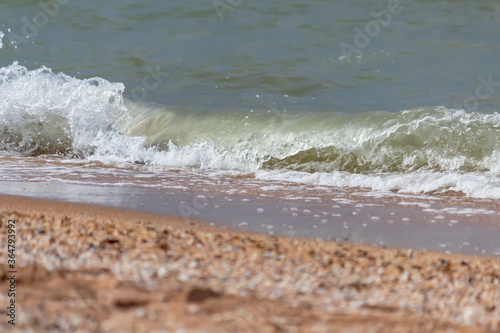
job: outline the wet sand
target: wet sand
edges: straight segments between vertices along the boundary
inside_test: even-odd
[[[500,200],[471,198],[457,192],[414,194],[371,190],[364,188],[338,187],[262,179],[254,175],[229,172],[220,173],[207,170],[169,169],[144,166],[111,167],[100,163],[54,159],[0,157],[0,193],[60,201],[87,203],[136,211],[206,221],[228,229],[270,235],[320,239],[361,244],[465,254],[500,257]]]
[[[63,332],[79,330],[83,332],[182,332],[388,332],[428,331],[439,332],[482,332],[499,330],[500,320],[500,259],[495,258],[416,251],[264,235],[218,229],[202,222],[72,203],[52,202],[13,196],[0,196],[1,236],[0,255],[3,274],[0,297],[2,304],[6,304],[6,223],[8,219],[16,219],[17,316],[16,329],[22,332]],[[0,327],[1,331],[10,331],[2,305]]]
[[[122,178],[118,184],[111,185],[104,179],[92,180],[98,184],[78,184],[59,181],[34,181],[0,182],[0,193],[35,197],[59,201],[80,202],[181,218],[203,220],[228,229],[271,235],[318,239],[363,244],[476,255],[483,255],[500,257],[500,202],[496,200],[482,200],[456,196],[456,194],[414,195],[369,191],[365,189],[342,189],[330,187],[310,187],[300,184],[236,178],[213,181],[205,175],[167,172],[170,179],[162,184],[166,188],[153,188],[160,182],[155,178],[134,185]]]

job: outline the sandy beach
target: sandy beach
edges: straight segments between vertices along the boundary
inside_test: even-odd
[[[115,333],[264,332],[500,332],[500,74],[497,70],[500,44],[491,42],[500,35],[500,5],[490,0],[462,1],[323,1],[290,0],[283,4],[271,1],[83,1],[42,0],[36,1],[0,1],[0,318],[0,332],[110,332]]]
[[[354,332],[479,332],[498,331],[500,322],[500,259],[496,258],[426,252],[253,234],[214,228],[202,222],[72,203],[53,202],[14,196],[0,196],[1,234],[0,246],[2,278],[0,300],[7,305],[7,256],[6,233],[8,220],[16,220],[16,326],[7,324],[6,308],[2,305],[0,330],[10,332]]]

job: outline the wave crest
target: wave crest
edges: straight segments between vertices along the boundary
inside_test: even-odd
[[[407,173],[424,170],[437,172],[484,173],[500,174],[500,115],[449,109],[442,107],[407,110],[399,113],[375,112],[353,115],[345,115],[334,112],[322,113],[280,113],[269,110],[234,110],[193,112],[180,108],[173,108],[124,100],[122,95],[124,90],[123,84],[109,82],[101,78],[77,79],[61,73],[56,74],[44,67],[31,71],[20,65],[14,64],[0,69],[0,150],[28,155],[57,154],[71,157],[76,156],[106,162],[136,162],[155,165],[176,166],[193,166],[217,169],[236,169],[249,171],[282,169],[312,173],[342,171],[356,174],[383,173]]]

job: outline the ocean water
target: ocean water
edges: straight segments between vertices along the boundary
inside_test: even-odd
[[[360,189],[374,193],[428,196],[449,192],[474,200],[486,199],[496,203],[500,196],[500,72],[497,65],[500,58],[500,5],[491,0],[467,1],[421,0],[361,1],[293,0],[283,4],[255,0],[175,1],[131,1],[21,0],[0,3],[0,162],[8,166],[1,169],[2,193],[11,193],[19,181],[37,182],[32,172],[43,174],[43,182],[65,182],[58,174],[85,174],[78,184],[110,186],[93,167],[144,172],[152,179],[173,175],[199,173],[212,180],[230,176],[271,184],[286,182],[319,189],[326,187],[350,192]],[[25,169],[23,162],[37,166]]]
[[[500,117],[497,113],[500,102],[500,74],[497,68],[500,50],[495,38],[500,35],[500,6],[493,1],[370,1],[292,1],[283,6],[259,1],[133,2],[47,1],[9,1],[1,4],[0,17],[3,45],[0,51],[0,151],[5,154],[38,156],[51,153],[66,158],[98,160],[108,163],[141,163],[152,165],[243,171],[268,179],[286,179],[323,185],[356,186],[416,193],[445,190],[460,191],[472,197],[500,198]]]

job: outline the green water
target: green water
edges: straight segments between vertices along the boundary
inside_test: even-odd
[[[45,66],[78,78],[98,76],[110,81],[125,83],[125,97],[168,105],[182,105],[187,110],[273,108],[290,111],[357,113],[379,110],[395,112],[410,108],[441,105],[451,108],[464,108],[488,113],[499,110],[500,96],[498,85],[481,86],[481,77],[500,83],[500,75],[497,64],[500,57],[500,6],[493,0],[467,1],[417,1],[401,0],[388,21],[376,23],[374,15],[390,9],[390,1],[324,0],[274,2],[258,0],[182,1],[146,1],[46,0],[45,10],[37,0],[11,0],[0,3],[0,28],[6,35],[3,39],[4,48],[0,50],[0,66],[7,66],[15,60],[30,69]],[[343,59],[342,42],[359,49],[350,59]],[[370,31],[369,40],[356,44],[357,28]],[[13,47],[16,35],[23,38]]]

